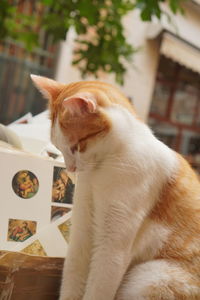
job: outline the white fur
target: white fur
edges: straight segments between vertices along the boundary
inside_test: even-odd
[[[177,161],[175,153],[155,138],[150,129],[121,106],[115,105],[104,110],[112,121],[113,126],[111,131],[83,154],[78,152],[72,155],[67,138],[62,134],[57,121],[52,131],[52,139],[55,144],[62,152],[68,169],[75,165],[78,170],[72,220],[72,229],[69,248],[64,269],[60,300],[113,300],[130,264],[131,263],[152,260],[167,238],[171,230],[148,220],[148,214],[158,199],[159,193],[163,185],[172,174],[177,167]],[[138,283],[139,287],[137,297],[132,299],[142,300],[139,290],[142,289],[142,283]],[[162,276],[156,275],[155,280],[161,280]],[[128,284],[126,289],[130,289]]]
[[[184,290],[185,296],[191,295],[191,286],[188,290],[188,283],[192,278],[182,269],[174,264],[164,260],[157,260],[153,261],[150,261],[136,266],[125,276],[124,283],[118,291],[117,300],[147,300],[150,293],[154,292],[154,289],[159,288],[159,294],[153,299],[160,300],[164,299],[169,300],[177,300],[173,292],[169,287],[170,285],[175,287],[177,290],[182,291]],[[193,295],[199,295],[198,292],[199,292],[198,288],[193,287],[192,290]]]

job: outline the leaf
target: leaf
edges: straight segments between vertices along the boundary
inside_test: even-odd
[[[41,0],[41,4],[42,3],[46,5],[51,5],[53,2],[53,0]]]
[[[34,14],[31,16],[25,13],[19,13],[16,5],[17,1],[0,0],[0,39],[4,39],[7,37],[11,37],[19,41],[23,42],[27,49],[31,51],[34,47],[40,46],[38,36],[35,31],[35,27],[40,28],[50,35],[55,43],[65,38],[67,32],[72,25],[75,29],[77,34],[77,46],[73,63],[78,67],[83,77],[92,74],[97,77],[100,70],[114,74],[117,81],[122,85],[126,69],[126,62],[131,63],[134,55],[137,51],[132,45],[127,42],[124,32],[123,17],[132,10],[136,8],[140,11],[142,21],[149,21],[154,17],[160,18],[163,14],[160,7],[163,2],[167,2],[170,8],[173,13],[182,12],[181,3],[187,0],[90,0],[35,0],[34,4],[46,13],[39,17]]]
[[[147,8],[143,9],[141,13],[141,17],[143,21],[151,21],[151,17],[152,17],[151,11]]]

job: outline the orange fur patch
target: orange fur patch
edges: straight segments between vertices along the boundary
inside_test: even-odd
[[[194,275],[200,285],[200,183],[197,176],[183,157],[177,154],[180,166],[178,171],[164,187],[160,196],[160,200],[156,205],[152,211],[150,217],[155,221],[163,224],[171,229],[171,234],[156,258],[169,259],[175,260],[187,271]]]
[[[111,123],[107,116],[100,110],[113,104],[119,104],[128,109],[132,114],[136,115],[133,106],[125,96],[113,86],[106,83],[101,82],[97,81],[82,81],[69,84],[64,87],[59,94],[58,97],[54,98],[50,102],[50,106],[52,125],[53,125],[57,116],[62,129],[64,134],[68,137],[75,150],[78,144],[79,148],[79,152],[84,152],[86,149],[86,145],[90,142],[94,143],[97,138],[104,135],[109,131],[111,127]],[[91,93],[94,97],[99,108],[98,112],[89,114],[89,113],[85,116],[75,116],[71,117],[69,113],[62,107],[63,100],[79,93],[85,93],[83,92]]]
[[[62,101],[66,98],[70,97],[78,93],[83,92],[88,92],[93,94],[96,100],[99,107],[107,107],[113,104],[114,103],[122,105],[122,106],[127,108],[130,112],[136,115],[133,106],[129,101],[121,92],[111,85],[102,82],[96,81],[79,81],[81,82],[77,82],[66,85],[62,89],[60,93],[57,98],[53,98],[53,101],[50,102],[51,118],[51,119],[54,124],[55,119],[58,114],[62,109]]]
[[[186,295],[184,290],[182,284],[178,282],[178,280],[175,282],[171,282],[170,284],[166,285],[163,283],[162,285],[158,286],[152,286],[146,290],[146,299],[151,300],[168,300],[172,299],[183,300],[197,300],[199,299],[197,295],[191,296],[191,293],[190,295]]]
[[[105,135],[109,130],[111,126],[110,120],[103,114],[99,113],[94,113],[81,117],[75,117],[71,118],[66,111],[63,114],[60,118],[60,125],[64,135],[68,136],[70,144],[73,146],[71,147],[79,148],[79,152],[84,152],[86,148],[86,143],[90,142],[94,143],[96,138]]]

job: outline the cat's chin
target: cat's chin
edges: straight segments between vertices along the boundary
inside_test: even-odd
[[[67,172],[75,174],[78,173],[87,172],[85,173],[92,171],[90,170],[94,170],[96,168],[94,167],[82,166],[80,167],[76,167],[72,172],[71,168],[66,168]]]
[[[67,171],[71,173],[73,173],[77,171],[77,167],[75,166],[69,166],[71,167],[67,167]]]
[[[90,170],[94,169],[95,164],[94,166],[94,164],[90,165],[92,164],[82,163],[77,163],[79,164],[72,162],[71,164],[67,163],[66,164],[66,168],[67,172],[74,173],[82,172],[86,171],[90,171]]]
[[[81,167],[83,168],[77,167],[72,167],[74,168],[68,167],[66,168],[67,172],[72,173],[77,173],[81,172],[86,171],[85,168]]]

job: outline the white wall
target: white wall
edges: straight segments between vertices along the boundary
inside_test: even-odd
[[[141,47],[140,51],[133,56],[133,66],[127,66],[128,70],[125,79],[125,83],[123,87],[120,87],[126,95],[132,98],[135,108],[137,112],[143,120],[146,120],[148,115],[149,109],[151,102],[157,67],[159,59],[159,43],[156,39],[151,41],[147,39],[147,32],[152,23],[140,21],[139,11],[134,11],[124,18],[124,22],[128,41],[136,47]],[[172,16],[173,20],[173,24],[169,24],[164,17],[161,22],[162,27],[178,35],[192,44],[200,48],[200,8],[189,4],[185,8],[186,13],[185,16],[180,15]],[[61,44],[61,50],[56,75],[56,80],[67,83],[75,81],[81,80],[80,74],[76,67],[71,66],[72,55],[75,33],[71,30],[67,40]],[[99,79],[117,85],[114,79],[114,76],[105,76]],[[95,78],[87,78],[88,80]],[[159,23],[156,20],[155,23]]]
[[[179,13],[176,17],[172,17],[174,21],[172,24],[168,23],[166,18],[163,18],[161,23],[164,28],[176,34],[198,48],[200,48],[200,5],[194,4],[193,5],[191,0],[186,4],[184,6],[184,11],[185,11],[184,15],[180,14]],[[168,10],[165,6],[165,10],[169,12],[169,8]]]

